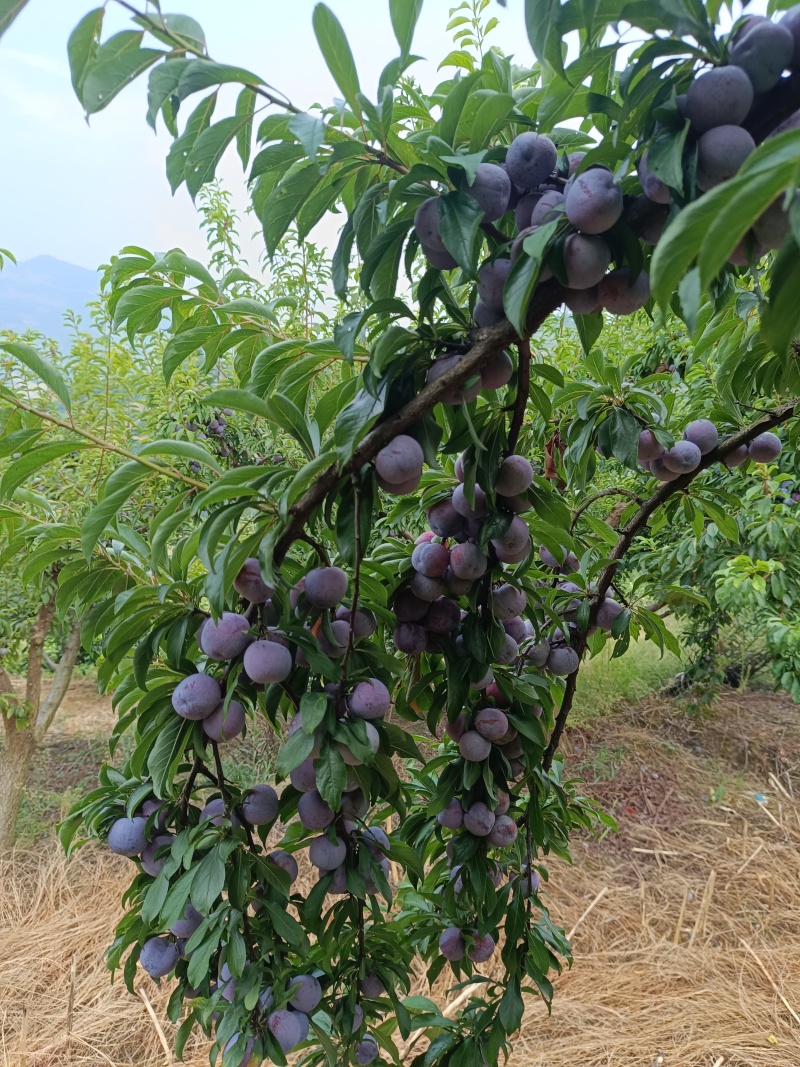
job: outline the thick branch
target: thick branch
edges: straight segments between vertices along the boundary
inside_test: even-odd
[[[654,512],[673,495],[685,489],[703,471],[721,460],[743,444],[747,444],[760,434],[766,432],[790,419],[800,405],[800,397],[780,406],[760,420],[732,435],[704,457],[697,469],[663,485],[653,496],[643,503],[639,510],[623,531],[609,557],[610,561],[598,578],[595,600],[590,611],[588,629],[594,625],[599,607],[608,592],[619,564],[635,538],[647,525]],[[543,757],[543,768],[548,771],[551,766],[572,707],[579,670],[568,677],[564,695],[548,745]],[[580,631],[573,646],[581,660],[586,650],[588,631]]]
[[[71,629],[57,664],[48,694],[42,703],[35,721],[34,733],[37,745],[47,732],[66,694],[80,649],[80,622],[76,616],[73,620]]]
[[[530,367],[532,356],[528,339],[524,339],[518,342],[518,365],[517,388],[507,445],[507,451],[510,456],[515,452],[519,437],[523,424],[530,391]]]
[[[52,622],[55,611],[55,602],[56,590],[54,589],[48,601],[41,605],[32,629],[29,645],[26,679],[26,701],[33,716],[38,716],[41,700],[41,682],[43,659],[43,647]]]

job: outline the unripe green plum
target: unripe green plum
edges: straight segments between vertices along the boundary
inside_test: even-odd
[[[375,458],[375,467],[377,472],[388,484],[400,484],[421,476],[424,459],[422,448],[414,438],[405,434],[400,434],[391,441],[378,452]]]
[[[727,453],[723,459],[723,464],[730,469],[737,467],[744,463],[749,457],[748,445],[740,445]]]
[[[684,438],[698,447],[702,455],[706,455],[716,447],[719,441],[719,433],[714,423],[706,419],[697,419],[686,425],[684,432]]]
[[[557,219],[563,216],[564,193],[552,190],[543,193],[533,208],[531,216],[531,226],[538,226]]]
[[[598,292],[602,305],[611,313],[617,315],[629,315],[644,307],[650,299],[650,288],[649,277],[645,271],[640,271],[635,280],[631,281],[631,271],[627,266],[618,268],[606,275],[599,284]]]
[[[302,1028],[298,1020],[289,1010],[281,1009],[270,1014],[267,1020],[267,1026],[280,1047],[286,1053],[290,1052],[300,1043],[302,1036]]]
[[[389,691],[382,681],[376,678],[372,678],[368,680],[359,682],[354,688],[347,701],[348,709],[351,716],[368,720],[381,718],[388,712],[391,705],[391,697]]]
[[[464,733],[459,742],[459,748],[461,756],[469,762],[480,762],[488,757],[491,751],[491,743],[480,734],[473,730],[469,730]]]
[[[527,598],[524,592],[509,584],[505,583],[492,591],[491,596],[491,606],[494,617],[502,621],[511,619],[521,614],[527,608]]]
[[[173,970],[179,959],[179,949],[175,943],[160,937],[151,937],[144,944],[141,951],[139,961],[144,970],[153,978],[160,978],[165,976]]]
[[[672,447],[664,452],[661,458],[665,467],[669,470],[679,474],[690,472],[696,470],[700,463],[702,458],[701,450],[689,440],[677,441]]]
[[[279,797],[274,788],[268,784],[254,785],[245,795],[242,804],[242,812],[247,822],[253,825],[262,825],[270,823],[277,817],[279,805]]]
[[[170,933],[177,938],[188,939],[195,933],[202,923],[204,918],[200,912],[195,908],[190,899],[184,908],[183,917],[175,922],[170,929]]]
[[[298,816],[301,823],[306,829],[319,831],[325,829],[333,823],[335,816],[334,812],[316,790],[303,793],[298,804]]]
[[[665,449],[659,442],[651,430],[646,429],[640,432],[637,450],[637,458],[640,463],[648,462],[663,455]]]
[[[504,351],[481,369],[481,384],[483,389],[490,390],[496,390],[506,385],[512,378],[514,369],[512,361],[508,353]]]
[[[377,630],[377,620],[375,614],[368,609],[358,608],[355,613],[355,618],[353,624],[353,630],[356,638],[362,638],[371,636]],[[336,614],[336,619],[351,624],[353,614],[351,610],[343,606],[337,609]]]
[[[612,598],[606,597],[599,606],[596,618],[596,623],[601,629],[610,631],[615,621],[624,612],[624,607]]]
[[[305,579],[305,594],[310,604],[318,608],[333,608],[339,605],[346,594],[348,586],[348,576],[341,568],[334,566],[324,566],[310,570]]]
[[[561,646],[552,648],[547,660],[547,667],[551,673],[558,677],[565,677],[575,672],[578,668],[580,663],[578,655],[575,650],[568,646]]]
[[[291,854],[281,849],[275,849],[266,856],[268,862],[272,863],[285,871],[289,875],[290,885],[295,882],[299,874],[299,870],[297,862]]]
[[[485,494],[477,483],[474,487],[474,506],[468,501],[463,484],[458,484],[453,491],[452,503],[455,510],[464,518],[472,519],[485,517],[488,511]]]
[[[409,584],[409,588],[415,597],[428,603],[429,604],[443,595],[445,588],[444,578],[440,577],[429,577],[419,572],[414,572]]]
[[[478,290],[479,298],[485,306],[493,310],[503,312],[503,290],[511,268],[511,261],[507,259],[496,259],[484,263],[478,271]]]
[[[291,652],[282,645],[273,641],[256,641],[245,650],[243,662],[246,673],[255,682],[261,684],[270,684],[284,682],[291,672],[293,665]]]
[[[564,266],[568,285],[571,290],[583,290],[592,288],[600,283],[611,263],[611,253],[607,242],[601,238],[578,233],[569,235],[564,243]]]
[[[251,557],[246,559],[233,583],[235,591],[242,597],[252,603],[263,604],[275,594],[275,589],[263,581],[260,564],[258,559]]]
[[[767,19],[751,19],[736,34],[730,53],[730,59],[732,64],[742,69],[751,81],[755,94],[765,93],[778,83],[784,70],[792,63],[794,52],[794,38],[789,28],[779,23],[774,23]]]
[[[173,834],[166,833],[155,836],[146,846],[141,853],[141,864],[146,873],[155,878],[163,868],[169,855],[168,847],[175,839]]]
[[[427,631],[424,627],[414,623],[402,622],[397,625],[393,632],[393,642],[398,651],[407,655],[418,655],[425,651],[427,644],[428,636]]]
[[[508,848],[513,844],[518,835],[518,829],[515,821],[507,815],[499,814],[488,836],[491,844],[500,848]]]
[[[463,959],[466,953],[466,945],[459,927],[448,927],[441,933],[439,941],[439,949],[441,954],[448,960],[453,962]]]
[[[702,134],[715,127],[728,124],[737,125],[744,121],[752,105],[754,95],[752,81],[739,66],[725,66],[710,69],[698,75],[690,85],[686,98],[686,112],[696,134]]]
[[[412,567],[415,571],[428,577],[443,577],[450,564],[450,552],[443,544],[430,542],[417,545],[412,552],[411,561]]]
[[[222,696],[219,684],[215,678],[203,673],[195,673],[184,678],[178,684],[173,692],[171,700],[174,710],[183,718],[195,721],[203,719],[212,714],[220,703]]]
[[[508,209],[512,186],[511,180],[506,170],[497,164],[482,162],[477,166],[473,183],[466,186],[464,191],[475,200],[484,210],[483,221],[490,222],[499,219]]]
[[[430,603],[414,595],[412,591],[406,588],[399,592],[393,603],[393,610],[398,622],[418,622],[426,615]]]
[[[589,234],[601,234],[612,228],[621,216],[623,207],[623,197],[621,188],[615,181],[612,173],[604,168],[595,167],[585,171],[573,178],[565,199],[566,214],[569,221],[579,232]]]
[[[496,492],[504,496],[515,496],[525,492],[533,482],[533,469],[530,463],[524,456],[513,454],[503,459],[495,486]]]
[[[245,616],[230,612],[223,612],[219,620],[208,618],[201,628],[198,635],[198,643],[202,651],[210,658],[216,660],[228,660],[240,656],[253,639],[249,633],[250,623]]]
[[[417,209],[414,218],[414,228],[421,245],[425,248],[438,252],[447,252],[440,234],[439,223],[439,199],[436,195],[424,201]]]
[[[473,383],[450,386],[440,398],[440,403],[451,406],[456,406],[463,403],[469,403],[476,399],[480,391],[480,379]],[[426,379],[428,384],[436,381],[448,371],[457,366],[462,361],[462,356],[457,354],[437,358],[430,366]]]
[[[231,700],[226,710],[223,700],[211,715],[203,720],[203,731],[207,737],[218,742],[228,741],[242,733],[246,719],[245,709],[239,701]]]
[[[566,290],[564,302],[569,310],[574,314],[586,315],[598,313],[602,308],[598,286],[597,285],[581,290]]]
[[[487,707],[479,710],[476,714],[474,720],[474,729],[483,737],[490,741],[496,741],[502,738],[508,731],[509,725],[506,715],[500,709]]]
[[[498,559],[504,563],[519,563],[529,554],[531,546],[530,532],[526,523],[519,516],[514,516],[507,530],[502,536],[492,539],[491,543],[495,550]]]
[[[473,947],[469,949],[468,955],[472,962],[480,964],[489,961],[495,950],[495,943],[493,938],[490,934],[482,935],[475,934]]]
[[[116,854],[131,857],[141,855],[144,851],[148,844],[146,833],[147,819],[140,816],[135,816],[131,818],[125,817],[117,819],[111,826],[108,833],[107,842],[109,849]]]
[[[704,192],[735,176],[744,162],[755,149],[755,143],[751,135],[741,127],[733,125],[722,125],[710,129],[698,139],[697,185]]]
[[[533,189],[547,179],[554,172],[557,162],[557,148],[550,138],[530,131],[526,131],[518,135],[512,142],[507,151],[505,162],[508,175],[512,183],[521,189]]]
[[[459,798],[453,798],[445,809],[437,814],[437,820],[441,826],[454,830],[458,829],[463,825],[464,817],[464,812]]]
[[[474,582],[484,575],[488,566],[488,558],[477,546],[468,542],[453,547],[450,553],[450,570],[456,578]]]
[[[779,437],[773,433],[766,432],[759,435],[752,440],[748,447],[749,458],[758,463],[769,463],[777,459],[781,452],[782,448],[782,444]]]
[[[433,532],[439,537],[450,538],[457,534],[462,528],[463,520],[453,506],[452,499],[448,498],[437,502],[426,511],[426,516]]]
[[[320,836],[313,839],[309,847],[309,859],[312,865],[324,871],[331,871],[338,867],[345,862],[347,851],[345,842],[337,836],[333,843],[325,836]]]
[[[313,1013],[322,999],[322,990],[318,979],[312,975],[301,975],[293,978],[289,983],[289,988],[293,994],[289,1001],[290,1006],[300,1012],[307,1014]]]

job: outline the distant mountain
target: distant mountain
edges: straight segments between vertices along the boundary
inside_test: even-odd
[[[11,330],[21,333],[28,329],[34,329],[63,344],[69,343],[69,333],[63,323],[64,312],[71,310],[80,313],[86,321],[85,305],[96,298],[99,286],[99,274],[90,270],[46,255],[42,255],[15,265],[9,261],[0,273],[0,330]]]

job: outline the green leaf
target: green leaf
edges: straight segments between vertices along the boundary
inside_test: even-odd
[[[559,18],[561,7],[561,0],[525,0],[525,18],[527,35],[534,53],[539,61],[552,67],[554,71],[563,76],[564,70],[561,46],[562,34],[559,24]]]
[[[477,239],[483,219],[483,210],[477,202],[463,190],[457,190],[440,197],[439,204],[440,233],[446,248],[462,268],[470,277],[474,277]]]
[[[511,95],[500,93],[493,93],[482,102],[473,119],[471,125],[469,148],[471,153],[477,152],[485,146],[490,143],[507,121],[515,105],[514,99]]]
[[[202,914],[207,915],[220,895],[225,885],[225,872],[224,851],[220,846],[216,846],[200,862],[193,880],[191,893],[193,906]]]
[[[400,47],[402,56],[406,56],[410,51],[417,21],[421,12],[423,0],[390,0],[390,13],[393,31]]]
[[[162,50],[139,47],[144,33],[137,31],[122,31],[98,47],[86,71],[81,88],[81,101],[88,115],[101,111],[128,85],[141,73],[166,55]]]
[[[5,470],[0,485],[0,498],[8,499],[22,482],[37,470],[49,463],[91,446],[85,442],[61,441],[43,445],[25,452]]]
[[[137,333],[148,333],[156,331],[161,323],[163,312],[167,305],[180,299],[180,293],[172,287],[161,285],[135,285],[124,291],[115,306],[113,324],[115,328],[125,323],[128,336],[131,341]]]
[[[67,411],[71,411],[69,391],[66,381],[61,372],[48,360],[37,352],[32,346],[19,342],[6,341],[0,343],[0,349],[7,352],[26,366],[60,399]]]
[[[184,131],[173,143],[167,156],[166,165],[166,172],[173,194],[184,180],[187,162],[192,149],[200,133],[209,126],[217,101],[217,96],[215,92],[203,100],[192,113],[186,124]]]
[[[778,355],[784,355],[800,329],[800,301],[796,298],[800,288],[800,249],[793,238],[787,238],[783,248],[774,262],[771,272],[772,283],[769,295],[769,305],[762,318],[761,327],[761,337]]]
[[[251,392],[241,389],[219,389],[205,397],[205,404],[219,408],[228,407],[255,415],[270,420],[270,409],[268,403]]]
[[[300,142],[308,158],[316,163],[319,149],[324,142],[325,134],[325,124],[321,117],[304,113],[291,116],[288,125],[289,130]]]
[[[690,124],[688,120],[680,131],[666,129],[657,135],[647,154],[647,169],[672,188],[683,193],[683,152]]]
[[[215,85],[237,83],[255,86],[263,84],[262,79],[255,74],[245,69],[228,65],[216,63],[206,59],[196,59],[189,64],[182,74],[178,88],[177,95],[181,101],[193,93]]]
[[[285,910],[271,901],[264,901],[263,905],[269,916],[276,934],[300,952],[305,953],[309,951],[309,943],[305,931],[298,921]]]
[[[129,461],[120,467],[107,479],[104,489],[105,494],[100,502],[90,509],[81,526],[81,545],[86,558],[90,558],[96,544],[110,522],[117,514],[141,482],[153,474],[152,470],[135,461]]]
[[[198,51],[204,50],[206,46],[205,34],[200,23],[190,16],[179,14],[160,13],[134,20],[160,41],[173,49],[180,47]]]
[[[75,27],[70,35],[67,48],[72,85],[78,98],[82,103],[82,88],[86,73],[94,60],[99,44],[105,8],[101,7],[88,12]],[[14,7],[16,2],[18,10],[28,0],[0,0],[0,13],[4,4]],[[2,14],[0,14],[0,35],[2,35]]]
[[[252,131],[257,95],[255,89],[246,86],[240,93],[237,99],[236,110],[236,117],[245,121],[236,132],[237,150],[244,168],[246,168],[250,157],[252,137]]]
[[[249,114],[232,116],[221,120],[201,132],[197,138],[187,159],[184,173],[187,188],[193,199],[202,186],[213,179],[218,165],[227,147],[247,127],[252,125],[252,110]]]
[[[192,723],[172,714],[164,726],[159,730],[147,759],[147,768],[152,778],[154,791],[158,798],[169,796],[169,788],[172,784],[172,772],[176,771],[192,731]]]
[[[360,114],[357,97],[360,92],[359,80],[352,52],[341,24],[331,10],[324,3],[318,3],[314,9],[312,20],[316,38],[326,64],[337,85],[354,114]]]
[[[301,730],[297,730],[284,744],[279,753],[276,766],[276,771],[279,777],[286,777],[308,757],[314,745],[314,738]]]
[[[146,121],[155,130],[157,115],[163,106],[176,90],[184,67],[189,61],[185,59],[177,59],[166,62],[152,70],[148,82],[148,108]]]
[[[291,166],[279,183],[270,193],[262,206],[260,213],[266,247],[270,256],[274,255],[289,227],[321,179],[318,167],[309,160],[301,159]]]
[[[140,449],[138,454],[143,456],[158,455],[172,455],[198,462],[205,466],[209,467],[219,474],[223,473],[224,468],[220,465],[217,459],[205,449],[199,445],[191,442],[176,440],[165,439],[150,442]]]
[[[352,455],[360,441],[383,410],[383,401],[362,388],[350,404],[340,411],[334,426],[334,440],[340,465],[346,463]]]
[[[589,315],[574,314],[573,318],[581,341],[582,348],[586,354],[590,351],[602,332],[603,326],[603,317],[601,312]]]
[[[309,735],[313,734],[322,721],[328,708],[328,698],[325,692],[308,692],[303,695],[300,704],[300,712],[302,716],[302,730]]]
[[[322,748],[320,756],[315,763],[317,789],[323,799],[334,811],[338,811],[340,807],[342,794],[347,783],[347,768],[339,751],[332,745],[325,743]]]
[[[528,308],[541,271],[544,257],[551,238],[558,224],[556,220],[542,225],[523,242],[523,252],[512,269],[506,282],[503,297],[506,316],[515,328],[520,336],[525,336]]]
[[[177,368],[194,352],[221,333],[225,329],[218,326],[204,326],[190,329],[171,337],[164,349],[162,359],[165,382],[169,384],[171,378]]]

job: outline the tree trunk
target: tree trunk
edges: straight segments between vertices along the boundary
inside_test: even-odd
[[[36,747],[32,726],[18,729],[13,721],[6,721],[5,746],[0,753],[0,852],[12,848],[14,841],[15,827],[30,766]]]

